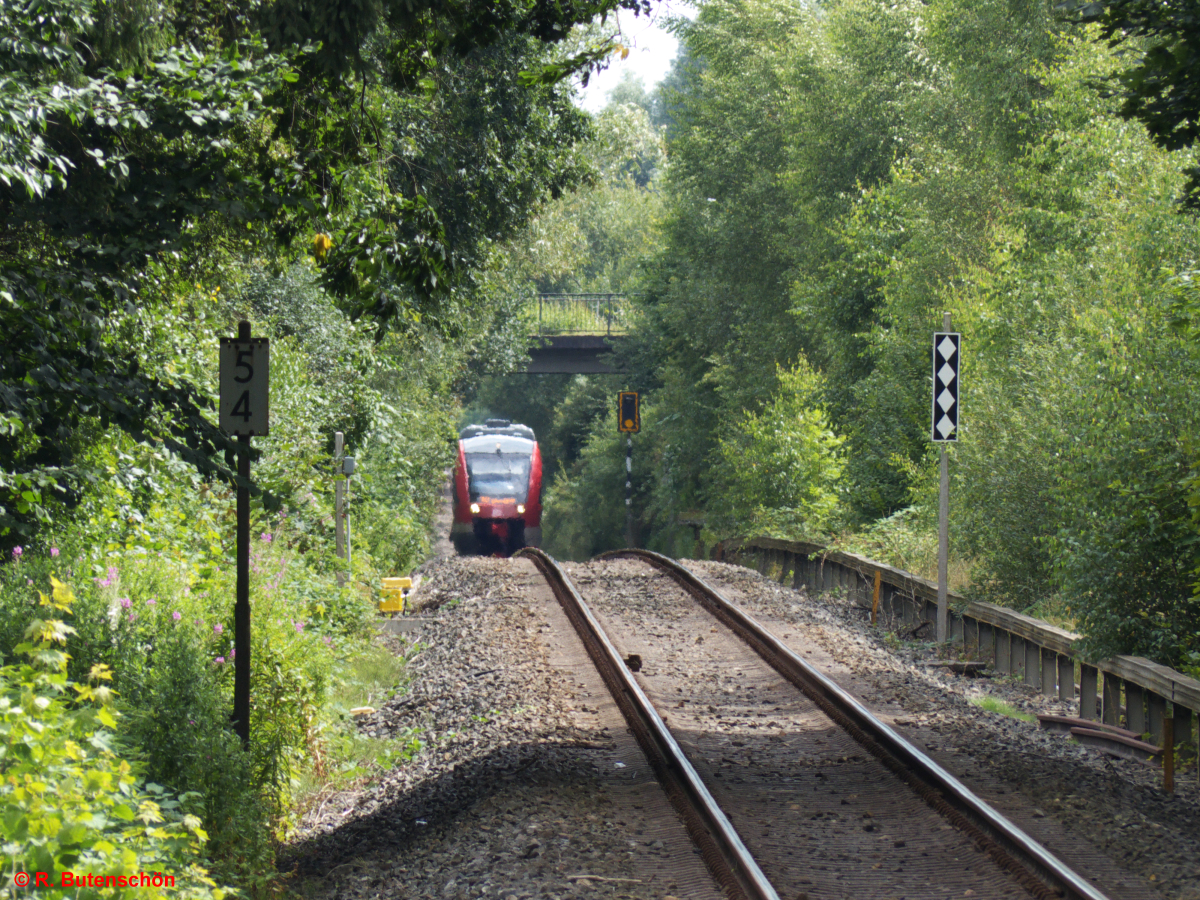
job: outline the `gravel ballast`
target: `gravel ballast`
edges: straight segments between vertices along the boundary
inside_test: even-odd
[[[417,730],[422,750],[375,782],[328,798],[308,813],[280,856],[280,868],[293,873],[288,888],[314,897],[531,898],[587,895],[646,898],[719,896],[599,681],[579,652],[565,619],[528,561],[446,557],[426,563],[414,600],[420,613],[405,622],[411,681],[392,702],[357,723],[368,734],[405,740]],[[921,665],[932,658],[930,645],[898,642],[865,621],[861,611],[834,597],[809,598],[740,567],[701,561],[686,564],[779,635],[803,629],[804,640],[825,654],[815,662],[971,787],[1052,848],[1055,832],[1087,839],[1098,855],[1148,882],[1147,897],[1200,900],[1200,814],[1195,765],[1179,775],[1174,796],[1161,793],[1157,768],[1107,757],[1017,719],[986,711],[970,701],[988,694],[1026,712],[1076,713],[1073,707],[1005,678],[969,678]]]

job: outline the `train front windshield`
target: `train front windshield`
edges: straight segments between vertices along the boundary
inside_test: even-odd
[[[499,453],[493,441],[491,452],[465,452],[470,499],[474,503],[482,497],[497,499],[510,499],[525,502],[529,486],[532,447],[514,452],[501,449]]]

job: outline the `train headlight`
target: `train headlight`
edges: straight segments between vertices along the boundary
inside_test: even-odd
[[[470,506],[470,510],[472,514],[480,514],[480,505],[477,503],[472,503]]]
[[[519,515],[523,515],[525,512],[525,506],[522,504],[518,504],[516,508]]]

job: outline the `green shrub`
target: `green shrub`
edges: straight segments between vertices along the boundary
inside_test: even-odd
[[[844,463],[839,451],[844,440],[833,432],[828,416],[815,401],[822,379],[803,360],[790,369],[779,368],[779,389],[761,413],[747,413],[718,444],[720,456],[708,505],[712,519],[710,527],[721,536],[764,533],[785,537],[819,536],[830,528],[838,511],[839,485]]]
[[[225,897],[225,893],[196,861],[206,836],[199,819],[159,786],[142,782],[115,750],[116,717],[108,705],[113,693],[101,683],[112,676],[104,666],[95,666],[88,683],[71,682],[66,675],[67,654],[59,648],[74,630],[58,619],[38,619],[27,627],[28,641],[16,649],[31,662],[0,669],[0,772],[0,821],[6,858],[12,868],[4,876],[10,885],[18,872],[49,874],[49,887],[36,887],[38,897]],[[142,872],[173,877],[173,884],[126,887],[63,886],[64,874],[139,878]],[[42,594],[40,608],[70,614],[73,598],[70,589],[55,579],[51,599]]]
[[[189,810],[204,820],[209,839],[205,852],[219,874],[244,885],[269,868],[273,858],[270,807],[254,778],[253,756],[245,752],[229,725],[229,693],[222,681],[228,667],[216,663],[195,623],[182,622],[158,636],[153,647],[154,660],[143,680],[120,699],[127,712],[122,738],[142,763],[147,779],[167,785],[188,799]]]

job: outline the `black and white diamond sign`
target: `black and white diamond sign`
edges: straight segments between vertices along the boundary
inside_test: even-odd
[[[959,382],[961,335],[957,333],[934,333],[932,428],[932,440],[936,442],[956,441],[959,421]]]

